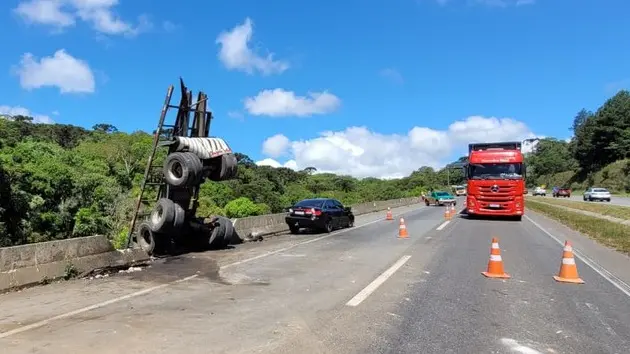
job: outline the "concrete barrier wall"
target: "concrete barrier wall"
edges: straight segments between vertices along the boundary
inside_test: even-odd
[[[148,255],[139,249],[125,250],[116,250],[105,236],[91,236],[9,247],[0,248],[0,291],[12,288],[39,283],[46,279],[51,280],[64,277],[70,268],[79,273],[79,274],[106,267],[122,266],[149,259]]]
[[[253,231],[261,235],[265,235],[288,231],[288,226],[285,222],[286,213],[278,213],[238,219],[233,220],[235,228],[240,237],[245,237]],[[409,198],[403,198],[390,200],[370,202],[351,205],[352,210],[355,215],[360,215],[385,210],[388,208],[395,208],[419,203],[422,201],[421,197],[413,197]]]

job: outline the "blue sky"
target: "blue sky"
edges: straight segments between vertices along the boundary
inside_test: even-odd
[[[224,138],[234,150],[246,153],[263,164],[284,165],[295,168],[314,166],[320,170],[364,176],[393,177],[405,175],[423,165],[440,166],[464,152],[469,141],[525,138],[535,136],[569,137],[572,118],[580,108],[595,109],[619,89],[630,87],[630,28],[627,24],[630,2],[621,0],[592,1],[582,0],[358,0],[306,2],[286,1],[187,1],[177,6],[165,1],[135,0],[3,0],[0,69],[0,111],[9,112],[27,111],[60,122],[90,127],[97,123],[111,123],[123,131],[154,130],[167,86],[182,76],[190,88],[208,93],[214,113],[213,134]]]

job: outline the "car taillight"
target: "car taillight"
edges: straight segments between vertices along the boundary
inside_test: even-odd
[[[311,209],[311,214],[315,216],[319,216],[323,213],[321,211],[314,208]]]

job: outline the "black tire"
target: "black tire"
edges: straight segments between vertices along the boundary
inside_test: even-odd
[[[289,226],[290,233],[293,234],[298,234],[300,228],[296,226]]]
[[[324,227],[324,231],[328,232],[326,233],[330,233],[332,232],[334,228],[333,227],[332,220],[330,217],[326,222]]]
[[[200,160],[195,154],[187,152],[176,152],[168,155],[164,162],[163,173],[166,181],[170,186],[179,187],[190,186],[199,183],[200,181],[202,165]]]
[[[156,233],[153,232],[149,223],[143,221],[138,227],[138,231],[136,237],[136,242],[142,250],[146,252],[149,255],[153,255],[156,250]]]
[[[185,217],[186,219],[185,209],[178,203],[174,203],[174,212],[173,229],[178,230],[182,228],[185,224]]]
[[[514,220],[519,222],[522,221],[522,215],[517,215],[519,216],[515,216],[514,219]]]
[[[217,181],[222,181],[230,179],[236,176],[237,169],[237,160],[234,154],[228,153],[212,159],[213,170],[210,173],[208,177],[210,180]]]
[[[210,248],[215,249],[220,249],[225,247],[225,239],[226,227],[225,223],[217,223],[217,225],[211,230],[211,234],[208,241]]]
[[[354,227],[354,223],[355,221],[353,217],[352,216],[349,220],[347,227],[350,228]]]
[[[176,208],[175,204],[172,200],[165,198],[160,198],[152,210],[150,217],[150,227],[153,232],[166,232],[171,230],[173,226],[175,219],[175,212]]]
[[[233,224],[231,220],[225,217],[218,217],[218,222],[224,225],[225,230],[223,235],[224,243],[224,247],[226,247],[232,242],[232,238],[234,233],[234,228]]]
[[[425,200],[425,202],[426,206],[430,206],[430,202],[427,200]]]

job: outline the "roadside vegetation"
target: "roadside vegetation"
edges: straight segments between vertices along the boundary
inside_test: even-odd
[[[152,135],[145,132],[125,133],[108,124],[99,124],[90,129],[70,125],[52,124],[34,124],[30,117],[17,116],[13,117],[0,117],[0,247],[97,234],[109,235],[118,246],[124,241],[152,142]],[[229,181],[204,183],[201,189],[199,215],[224,215],[232,218],[279,212],[301,199],[318,196],[338,198],[343,204],[417,196],[430,188],[443,188],[447,183],[447,171],[420,166],[410,176],[396,180],[364,179],[320,173],[312,166],[301,171],[256,165],[247,155],[237,154],[239,169],[237,178]],[[450,171],[450,183],[455,184],[464,183],[461,171]]]
[[[528,198],[526,202],[526,207],[549,217],[575,230],[588,236],[602,244],[624,253],[630,255],[630,227],[622,224],[568,210],[553,206]]]
[[[621,206],[601,203],[590,203],[584,202],[550,198],[529,197],[528,200],[532,200],[536,202],[545,203],[562,206],[578,210],[581,210],[599,214],[625,220],[630,220],[630,207]]]
[[[526,157],[529,177],[527,183],[529,187],[545,185],[549,188],[555,186],[572,188],[577,194],[591,186],[607,188],[614,193],[623,194],[630,193],[630,92],[622,90],[605,102],[594,112],[584,109],[577,113],[570,128],[573,133],[571,140],[567,141],[550,138],[541,139],[533,152]]]

